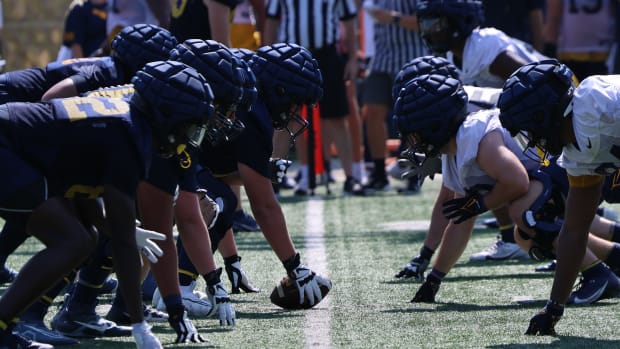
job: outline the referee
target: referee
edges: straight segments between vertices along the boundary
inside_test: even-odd
[[[263,43],[268,45],[277,42],[294,43],[309,49],[319,65],[324,81],[324,95],[320,104],[321,120],[321,132],[324,142],[324,149],[333,142],[336,147],[347,179],[344,185],[344,194],[363,195],[362,185],[352,176],[352,153],[351,138],[347,117],[349,113],[345,82],[356,78],[358,70],[356,53],[357,49],[356,23],[357,9],[355,0],[268,0],[266,7],[266,18]],[[301,165],[301,176],[296,194],[302,194],[308,191],[308,176],[307,153],[298,148]],[[338,51],[339,33],[345,40],[346,50],[349,54],[346,59]],[[340,34],[339,27],[341,21],[345,30]],[[305,146],[301,138],[298,146]]]

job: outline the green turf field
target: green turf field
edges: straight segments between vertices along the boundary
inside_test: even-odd
[[[234,295],[233,300],[237,315],[237,325],[232,329],[221,329],[215,319],[196,319],[195,323],[210,343],[189,345],[173,345],[174,334],[167,324],[154,326],[154,330],[166,347],[275,348],[582,348],[620,348],[620,333],[617,328],[620,317],[619,299],[605,300],[591,306],[567,308],[564,317],[557,326],[559,337],[533,337],[523,335],[529,320],[547,299],[552,279],[551,275],[534,273],[534,267],[541,264],[531,261],[487,262],[468,262],[469,255],[487,246],[496,236],[495,230],[477,229],[463,256],[442,284],[435,304],[413,304],[409,302],[420,285],[413,281],[399,281],[393,278],[394,273],[418,251],[425,234],[421,220],[427,220],[439,181],[425,183],[422,194],[414,196],[399,196],[394,191],[367,198],[341,196],[341,184],[334,186],[332,196],[324,196],[324,187],[317,190],[318,197],[312,200],[293,198],[291,191],[283,191],[281,200],[291,233],[304,261],[312,267],[324,268],[335,285],[327,299],[316,308],[308,311],[283,311],[269,303],[269,292],[284,275],[283,268],[260,233],[239,232],[236,237],[244,267],[253,283],[262,289],[263,293]],[[82,340],[83,348],[132,348],[131,338],[116,339]],[[41,245],[30,241],[8,260],[11,267],[18,268]],[[517,296],[528,296],[534,299],[533,303],[522,305],[512,300]],[[312,219],[305,219],[308,205],[314,208]],[[103,298],[100,304],[105,304],[109,298]]]

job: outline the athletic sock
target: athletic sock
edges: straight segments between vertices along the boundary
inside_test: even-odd
[[[509,225],[500,226],[500,238],[503,242],[512,243],[516,243],[514,236],[514,225],[512,224],[507,224]]]

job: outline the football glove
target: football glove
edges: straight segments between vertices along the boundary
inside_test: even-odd
[[[300,263],[300,256],[298,252],[297,254],[283,263],[287,271],[288,277],[295,285],[298,290],[299,296],[299,304],[303,304],[306,297],[308,298],[309,305],[312,306],[322,300],[322,294],[320,288],[321,285],[331,288],[331,283],[326,279],[316,273],[306,266]]]
[[[402,179],[407,179],[411,177],[418,176],[418,178],[423,179],[427,176],[432,180],[435,174],[442,172],[442,168],[441,157],[434,157],[428,158],[423,154],[416,153],[411,150],[404,150],[400,155],[398,162],[398,166],[406,169],[401,176]]]
[[[181,305],[172,309],[167,309],[169,315],[168,319],[169,325],[173,328],[177,335],[174,343],[187,343],[192,342],[197,343],[206,342],[206,340],[200,335],[187,315],[187,312],[184,307]]]
[[[225,269],[228,277],[231,283],[232,293],[237,294],[241,293],[240,290],[242,290],[247,293],[255,293],[261,291],[256,287],[251,284],[247,276],[243,270],[240,263],[241,257],[237,256],[236,261],[225,261]]]
[[[403,278],[401,277],[408,278],[415,277],[417,280],[422,281],[424,280],[424,272],[428,267],[430,260],[428,260],[419,255],[417,255],[398,272],[395,276],[397,278]]]
[[[488,210],[483,201],[483,196],[477,192],[471,192],[463,197],[450,200],[443,203],[443,208],[442,212],[447,219],[453,219],[454,224],[459,224]]]
[[[144,321],[140,323],[132,325],[132,333],[135,340],[136,346],[137,349],[159,349],[163,348],[160,342],[156,336],[151,332],[151,327]]]
[[[426,279],[426,280],[420,287],[411,301],[413,303],[435,303],[435,296],[439,290],[441,281],[431,276]]]
[[[558,322],[563,314],[564,306],[555,302],[548,301],[545,307],[537,314],[531,318],[529,325],[525,333],[527,335],[549,335],[553,336],[557,335],[555,328],[556,323]]]
[[[283,179],[287,172],[287,169],[292,165],[292,161],[284,159],[278,158],[270,158],[271,178],[272,183],[277,184],[282,183]]]
[[[166,240],[166,236],[163,234],[154,231],[148,230],[138,227],[136,227],[136,243],[139,250],[151,263],[157,263],[159,257],[163,257],[163,252],[159,246],[151,240],[159,240],[161,241]]]
[[[211,198],[207,195],[207,191],[203,189],[198,189],[197,193],[199,196],[199,202],[201,213],[206,224],[208,229],[212,229],[216,223],[218,218],[221,211],[219,205]]]
[[[208,274],[206,279],[207,283],[207,294],[213,307],[211,315],[219,314],[220,326],[235,325],[235,312],[230,299],[229,295],[220,279],[222,269],[218,268]]]

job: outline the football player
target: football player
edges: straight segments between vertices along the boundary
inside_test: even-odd
[[[480,28],[484,18],[483,3],[478,0],[424,0],[419,3],[417,13],[421,36],[433,52],[439,55],[445,55],[447,59],[457,67],[460,79],[464,85],[499,88],[512,72],[524,64],[546,58],[524,42],[510,37],[495,28]],[[516,244],[513,235],[514,222],[511,221],[508,213],[504,208],[494,212],[500,231],[499,238],[482,251],[469,256],[471,260],[496,260],[528,258],[527,253]]]
[[[201,163],[205,164],[206,169],[199,173],[198,180],[207,182],[212,180],[211,175],[219,180],[244,185],[253,213],[261,228],[265,237],[284,267],[288,276],[299,290],[299,304],[307,302],[311,305],[317,305],[323,297],[319,286],[331,287],[331,282],[313,271],[302,263],[288,232],[284,215],[275,195],[271,184],[281,178],[286,166],[281,167],[282,161],[286,157],[291,144],[273,144],[273,132],[282,132],[288,135],[286,139],[291,141],[306,128],[306,123],[298,114],[299,107],[316,103],[322,96],[322,76],[317,64],[307,49],[294,44],[279,43],[260,48],[250,60],[250,67],[256,77],[259,97],[248,112],[237,112],[236,117],[244,123],[245,129],[235,140],[215,146],[203,143]]]
[[[504,85],[498,104],[501,111],[500,120],[503,126],[513,134],[521,133],[534,144],[553,155],[559,155],[558,164],[566,169],[570,186],[566,204],[566,213],[559,237],[560,248],[557,252],[557,265],[550,297],[545,307],[531,319],[526,334],[555,335],[555,324],[560,320],[579,269],[579,257],[585,254],[589,226],[595,214],[601,195],[601,189],[606,174],[613,174],[620,165],[619,114],[614,106],[618,105],[620,82],[617,76],[593,76],[585,79],[575,88],[572,71],[554,59],[526,65],[514,72]]]
[[[443,185],[455,193],[452,199],[442,203],[443,220],[434,223],[442,223],[446,220],[450,220],[444,232],[440,252],[429,275],[411,302],[433,302],[442,280],[463,252],[471,234],[476,215],[488,211],[487,207],[508,206],[512,219],[518,223],[520,240],[533,256],[540,259],[554,254],[553,241],[559,230],[558,222],[562,214],[563,201],[562,190],[553,186],[561,186],[566,177],[564,172],[552,162],[540,167],[538,158],[531,158],[499,123],[497,108],[468,114],[466,110],[467,95],[457,80],[441,75],[424,75],[409,82],[401,91],[395,107],[395,120],[401,132],[405,135],[412,149],[429,157],[442,153]],[[591,303],[600,299],[613,296],[620,291],[620,282],[607,266],[603,265],[594,253],[589,253],[583,260],[585,286],[574,292],[573,303]],[[593,249],[606,258],[620,247],[592,236]],[[611,222],[607,221],[607,226],[598,228],[608,233]],[[526,192],[519,192],[523,180],[526,185]],[[594,290],[590,281],[598,284]],[[550,202],[556,206],[549,209]],[[437,204],[433,218],[437,215]],[[507,167],[511,171],[501,171]]]
[[[31,347],[24,339],[11,331],[19,314],[64,275],[88,257],[94,248],[98,232],[111,235],[113,260],[120,266],[117,272],[131,319],[133,334],[138,348],[162,348],[143,318],[140,291],[140,257],[137,246],[135,220],[135,198],[139,180],[147,174],[152,153],[166,158],[184,150],[188,143],[201,144],[203,132],[198,132],[213,116],[212,93],[204,78],[193,69],[181,63],[160,61],[148,64],[132,79],[137,91],[131,99],[81,98],[59,99],[38,103],[10,103],[0,106],[1,152],[4,162],[13,164],[13,171],[3,173],[0,214],[5,218],[15,215],[28,215],[28,233],[42,241],[46,248],[30,259],[16,279],[0,299],[0,347]]]
[[[176,46],[177,41],[171,33],[164,29],[155,25],[140,24],[124,28],[114,39],[112,43],[113,51],[110,56],[73,59],[48,64],[45,68],[33,68],[8,72],[0,75],[0,104],[12,101],[34,102],[54,98],[70,97],[105,86],[111,86],[129,83],[134,74],[148,62],[168,59],[170,50]]]

